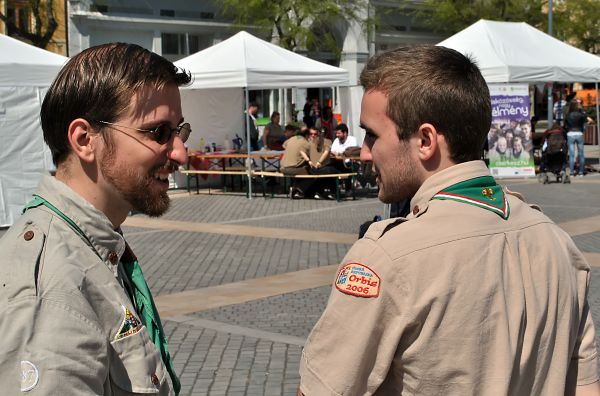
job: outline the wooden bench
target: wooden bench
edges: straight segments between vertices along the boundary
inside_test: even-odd
[[[249,174],[245,168],[234,168],[230,170],[194,170],[190,169],[186,170],[179,170],[180,174],[186,175],[187,181],[186,180],[188,193],[191,193],[191,189],[190,182],[191,177],[195,177],[197,194],[199,194],[199,175],[220,175],[224,177],[228,175],[235,176],[246,176]],[[223,183],[225,191],[226,191],[226,185],[227,184]],[[249,173],[253,176],[253,170]],[[209,192],[210,194],[210,187]]]
[[[324,174],[311,174],[289,175],[281,172],[267,171],[256,171],[251,174],[254,176],[260,176],[262,180],[263,192],[263,197],[266,197],[266,186],[265,177],[272,177],[283,178],[284,180],[299,179],[316,179],[335,178],[336,184],[336,199],[339,203],[341,199],[340,186],[341,188],[341,180],[353,179],[357,176],[357,172]],[[356,200],[354,187],[354,183],[351,183],[352,197]],[[285,187],[285,181],[284,183],[284,189]]]

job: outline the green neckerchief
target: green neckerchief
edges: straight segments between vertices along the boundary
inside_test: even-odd
[[[124,267],[125,272],[132,286],[134,295],[135,303],[142,315],[147,329],[153,342],[159,350],[163,361],[171,378],[176,395],[179,394],[181,387],[180,382],[175,372],[171,358],[168,349],[168,344],[164,332],[160,318],[150,291],[148,287],[137,259],[127,244],[125,254],[121,261]]]
[[[160,318],[153,299],[144,277],[140,266],[136,258],[127,244],[126,251],[128,257],[125,257],[121,260],[126,274],[132,287],[135,301],[134,302],[144,319],[145,324],[151,339],[160,352],[162,360],[166,367],[173,384],[174,392],[178,395],[181,388],[180,382],[174,370],[172,362],[168,350],[168,346]],[[26,205],[23,211],[43,205],[47,207],[59,216],[91,246],[92,244],[87,237],[75,222],[50,203],[40,196],[34,195],[34,199]]]
[[[491,211],[499,215],[504,219],[508,219],[510,212],[509,205],[502,187],[497,184],[492,176],[483,176],[461,182],[453,185],[435,194],[431,199],[446,200],[452,200],[469,204]]]

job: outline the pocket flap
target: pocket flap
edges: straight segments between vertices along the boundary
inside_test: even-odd
[[[165,380],[165,370],[161,360],[160,354],[155,346],[150,339],[147,330],[144,325],[141,330],[135,333],[111,342],[112,350],[115,355],[111,362],[109,371],[111,380],[116,386],[125,391],[135,393],[158,393]]]

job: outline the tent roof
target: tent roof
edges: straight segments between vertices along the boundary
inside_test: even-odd
[[[487,83],[508,82],[591,82],[600,81],[600,57],[578,49],[548,35],[523,22],[505,22],[491,21],[483,19],[436,45],[454,49],[466,55],[471,55],[476,61]]]
[[[216,88],[245,87],[251,89],[265,89],[276,88],[333,86],[348,85],[349,77],[346,70],[325,64],[287,50],[253,36],[245,31],[241,31],[227,40],[175,62],[175,65],[191,72],[193,80],[190,88]]]
[[[49,86],[52,82],[60,69],[66,62],[68,58],[36,47],[4,35],[0,34],[0,54],[4,54],[0,57],[0,86]]]

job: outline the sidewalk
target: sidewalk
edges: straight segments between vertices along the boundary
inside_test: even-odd
[[[299,381],[298,369],[302,345],[325,306],[336,267],[356,237],[359,224],[383,212],[383,205],[372,197],[342,202],[255,198],[249,201],[244,196],[183,194],[174,199],[172,210],[161,219],[149,219],[144,216],[131,216],[125,224],[125,234],[141,261],[165,322],[177,372],[181,373],[184,395],[294,395]],[[600,174],[574,178],[570,185],[554,184],[542,185],[533,180],[501,180],[512,189],[521,192],[532,202],[540,203],[547,214],[568,231],[594,268],[590,301],[597,325],[600,329],[600,273]]]
[[[298,370],[302,346],[325,306],[337,266],[357,236],[359,224],[383,212],[383,205],[375,197],[340,202],[256,197],[250,201],[242,195],[201,195],[178,193],[173,198],[172,209],[159,220],[137,215],[128,218],[123,227],[126,237],[139,259],[164,321],[176,370],[181,375],[182,395],[295,395],[299,380]],[[593,267],[589,300],[596,325],[600,331],[600,174],[595,173],[573,179],[571,184],[540,184],[534,179],[504,179],[499,182],[524,194],[528,201],[541,204],[545,213],[570,234]],[[586,155],[594,156],[594,151],[586,146]]]

